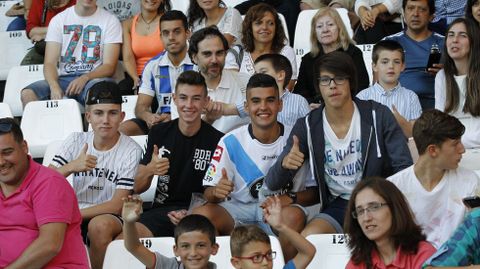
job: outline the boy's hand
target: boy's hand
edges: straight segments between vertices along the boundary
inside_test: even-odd
[[[163,157],[159,159],[159,150],[157,145],[154,145],[154,149],[150,163],[148,165],[152,174],[155,175],[164,175],[168,172],[169,168],[169,162],[168,158]]]
[[[291,148],[289,153],[285,156],[282,162],[282,167],[286,169],[292,170],[296,170],[301,167],[304,161],[304,154],[300,151],[299,146],[299,141],[297,136],[293,134],[293,143],[292,148]]]
[[[130,195],[127,197],[122,198],[123,202],[122,215],[122,217],[125,222],[132,223],[136,222],[139,218],[141,213],[143,212],[143,207],[142,209],[143,202],[140,197],[140,196],[136,195],[132,196],[133,195]]]
[[[71,162],[73,172],[81,172],[90,171],[96,167],[97,161],[97,157],[92,155],[87,154],[88,146],[87,142],[85,144],[77,158],[77,159]]]
[[[182,210],[170,211],[167,215],[170,220],[174,225],[178,225],[179,221],[184,218],[187,214],[187,210],[183,209]]]
[[[271,196],[267,198],[263,204],[263,213],[266,224],[267,223],[273,228],[278,231],[283,225],[282,221],[281,212],[282,208],[280,198],[277,196]]]
[[[234,187],[234,186],[233,182],[229,179],[226,171],[225,168],[222,168],[222,176],[220,180],[213,190],[215,198],[222,200],[223,200],[228,197],[229,194],[233,191]]]

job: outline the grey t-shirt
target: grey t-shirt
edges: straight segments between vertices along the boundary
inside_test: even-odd
[[[184,267],[182,263],[178,261],[175,257],[167,257],[155,251],[156,259],[155,269],[184,269]],[[208,269],[216,269],[217,267],[215,263],[209,262],[208,265]]]
[[[140,13],[140,5],[141,1],[137,0],[98,0],[97,3],[98,6],[103,8],[113,14],[121,21],[128,19],[139,13]]]

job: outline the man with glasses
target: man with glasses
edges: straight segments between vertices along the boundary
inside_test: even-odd
[[[0,268],[89,268],[85,248],[82,242],[80,231],[81,217],[74,192],[62,175],[35,162],[28,155],[28,147],[19,126],[13,119],[3,117],[0,121]]]
[[[249,122],[249,118],[241,118],[237,115],[227,116],[223,116],[223,107],[222,103],[233,104],[238,104],[237,108],[242,110],[245,99],[245,90],[248,79],[248,75],[229,70],[224,70],[226,53],[228,49],[228,43],[224,36],[214,25],[200,30],[194,33],[190,40],[188,53],[193,62],[198,65],[198,69],[205,79],[208,89],[208,95],[212,101],[206,108],[207,113],[204,119],[221,132],[225,133]],[[175,113],[176,111],[172,108],[172,119],[178,117]]]
[[[461,200],[466,197],[480,194],[480,186],[479,179],[474,172],[458,166],[465,149],[460,141],[465,129],[462,123],[456,118],[438,110],[430,110],[423,113],[413,126],[413,135],[419,155],[417,162],[408,168],[388,178],[400,189],[407,199],[418,223],[422,227],[428,241],[438,249],[452,234],[456,228],[462,221],[467,210]]]
[[[323,56],[317,60],[315,73],[319,81],[315,85],[317,91],[321,93],[322,104],[319,108],[312,111],[305,118],[298,120],[293,128],[286,145],[274,166],[270,170],[265,179],[266,186],[273,191],[279,189],[287,184],[305,162],[309,163],[319,187],[317,201],[320,201],[321,210],[303,231],[304,236],[316,233],[341,233],[346,207],[352,191],[356,184],[363,178],[367,176],[389,176],[411,165],[412,161],[407,145],[407,141],[393,115],[387,107],[373,101],[365,101],[354,98],[357,89],[356,72],[352,59],[346,54],[339,52],[333,52]]]

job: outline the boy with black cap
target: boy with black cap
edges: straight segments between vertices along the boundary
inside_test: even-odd
[[[143,151],[135,141],[119,132],[118,128],[124,117],[124,112],[121,111],[122,98],[117,84],[113,82],[101,82],[94,85],[87,94],[85,119],[91,124],[93,131],[87,132],[72,133],[64,142],[51,162],[50,167],[55,169],[67,177],[73,174],[73,185],[79,204],[83,220],[82,227],[82,234],[86,240],[87,231],[90,245],[90,256],[92,268],[101,268],[108,243],[122,232],[122,221],[120,217],[122,206],[122,198],[128,196],[133,188],[134,176]]]

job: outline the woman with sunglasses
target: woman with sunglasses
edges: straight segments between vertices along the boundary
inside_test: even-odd
[[[382,178],[374,177],[361,180],[353,190],[347,209],[344,227],[345,232],[349,237],[348,245],[351,252],[351,258],[345,269],[405,268],[419,269],[426,260],[435,252],[435,248],[429,243],[425,241],[425,236],[422,232],[421,227],[415,223],[413,215],[404,196],[394,184]]]

